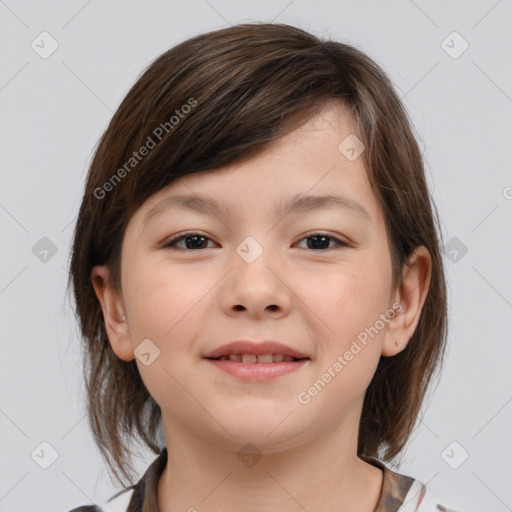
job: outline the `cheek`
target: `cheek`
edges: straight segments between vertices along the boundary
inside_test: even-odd
[[[187,330],[189,336],[199,324],[197,316],[201,308],[201,299],[213,285],[208,282],[199,270],[185,272],[177,266],[173,268],[169,263],[152,261],[134,257],[128,260],[126,266],[126,276],[125,297],[127,310],[132,320],[130,327],[134,346],[146,338],[154,339],[161,350],[165,350],[169,345],[176,347],[188,340],[179,334]]]
[[[185,274],[183,270],[177,267],[173,268],[166,262],[145,261],[134,253],[133,257],[126,259],[126,286],[123,286],[127,311],[130,319],[130,333],[134,350],[144,340],[149,339],[157,348],[150,345],[149,353],[158,354],[149,365],[144,365],[140,359],[136,361],[142,379],[149,392],[160,405],[171,400],[188,411],[191,406],[190,398],[179,383],[185,381],[188,375],[181,373],[189,367],[193,340],[199,336],[203,323],[200,318],[202,304],[201,299],[213,285],[197,272],[197,275]]]
[[[360,401],[372,379],[381,355],[381,341],[384,330],[379,316],[387,311],[387,275],[380,265],[367,261],[363,264],[344,269],[334,274],[331,269],[324,277],[318,275],[304,286],[307,306],[314,312],[315,334],[318,338],[318,367],[319,373],[311,384],[312,388],[305,388],[301,399],[310,400],[311,410],[318,407],[318,414],[323,414],[327,421],[339,421],[338,417],[352,405]],[[327,417],[324,409],[331,404]],[[380,328],[374,329],[377,321]]]
[[[354,265],[349,269],[341,269],[334,273],[330,270],[323,278],[317,273],[304,285],[304,292],[308,305],[322,318],[326,317],[333,326],[343,327],[339,334],[350,326],[365,324],[370,320],[375,321],[387,306],[386,300],[389,293],[387,274],[381,267],[373,266],[369,264],[360,264]]]

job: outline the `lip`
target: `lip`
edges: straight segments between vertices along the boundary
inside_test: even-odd
[[[203,358],[210,359],[232,354],[252,354],[256,355],[273,354],[277,353],[294,357],[298,359],[310,359],[308,355],[300,352],[284,344],[274,341],[265,341],[256,343],[246,340],[238,340],[221,346],[202,356]],[[230,361],[232,364],[239,365],[248,366],[246,363],[238,363]],[[274,366],[279,365],[283,363],[270,363],[267,365]],[[296,362],[286,362],[287,364]],[[263,365],[259,363],[254,364]]]
[[[289,362],[269,363],[244,363],[227,360],[205,359],[210,363],[219,369],[243,381],[249,382],[257,382],[270,380],[297,370],[311,360],[303,359]]]

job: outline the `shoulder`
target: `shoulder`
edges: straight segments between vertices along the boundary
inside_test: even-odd
[[[376,510],[384,512],[469,512],[472,511],[463,510],[456,506],[452,497],[439,489],[426,485],[410,476],[405,475],[391,469],[378,458],[360,455],[360,458],[373,465],[380,468],[384,473],[383,485],[381,495]]]
[[[108,499],[105,503],[92,505],[86,505],[72,509],[68,512],[140,512],[143,510],[157,510],[157,491],[159,478],[166,464],[167,458],[167,450],[164,446],[159,455],[150,465],[137,483],[123,489]]]
[[[86,505],[80,506],[69,511],[70,512],[127,512],[129,504],[134,491],[131,487],[129,490],[125,490],[117,494],[112,497],[107,501],[105,503],[93,505]]]
[[[456,508],[452,497],[439,489],[425,486],[420,480],[414,480],[404,500],[402,505],[397,512],[469,512]]]

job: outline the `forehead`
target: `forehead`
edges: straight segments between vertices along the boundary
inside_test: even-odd
[[[149,198],[137,213],[137,222],[142,225],[161,211],[168,209],[188,208],[216,214],[239,214],[253,206],[263,214],[281,215],[301,208],[305,211],[315,206],[336,205],[374,222],[380,214],[370,184],[358,141],[361,141],[351,110],[337,104],[329,104],[301,126],[290,133],[274,141],[256,156],[240,164],[235,163],[218,169],[187,175],[173,182]],[[307,200],[311,196],[324,198],[316,201]],[[347,152],[352,146],[357,154]]]

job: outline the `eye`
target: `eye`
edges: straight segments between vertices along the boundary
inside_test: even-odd
[[[206,249],[205,242],[212,240],[198,232],[187,232],[187,233],[175,235],[163,246],[166,247],[176,247],[187,250],[195,250]],[[315,250],[322,250],[331,249],[335,247],[349,247],[349,244],[333,236],[323,233],[313,233],[308,236],[301,239],[301,240],[311,240],[313,243],[308,243],[306,249]],[[182,241],[185,243],[185,247],[177,245]],[[329,247],[330,242],[335,242],[334,246]]]
[[[311,240],[313,243],[308,243],[306,249],[316,250],[321,249],[331,249],[337,246],[348,247],[349,244],[337,238],[327,234],[323,233],[313,233],[308,236],[301,239],[301,240]],[[335,241],[335,246],[333,247],[329,247],[329,241]]]
[[[189,232],[182,234],[173,236],[163,247],[178,247],[181,249],[189,249],[194,250],[207,248],[209,247],[204,247],[204,241],[211,239],[199,233],[195,232]],[[183,240],[185,243],[185,247],[179,247],[177,244]]]

